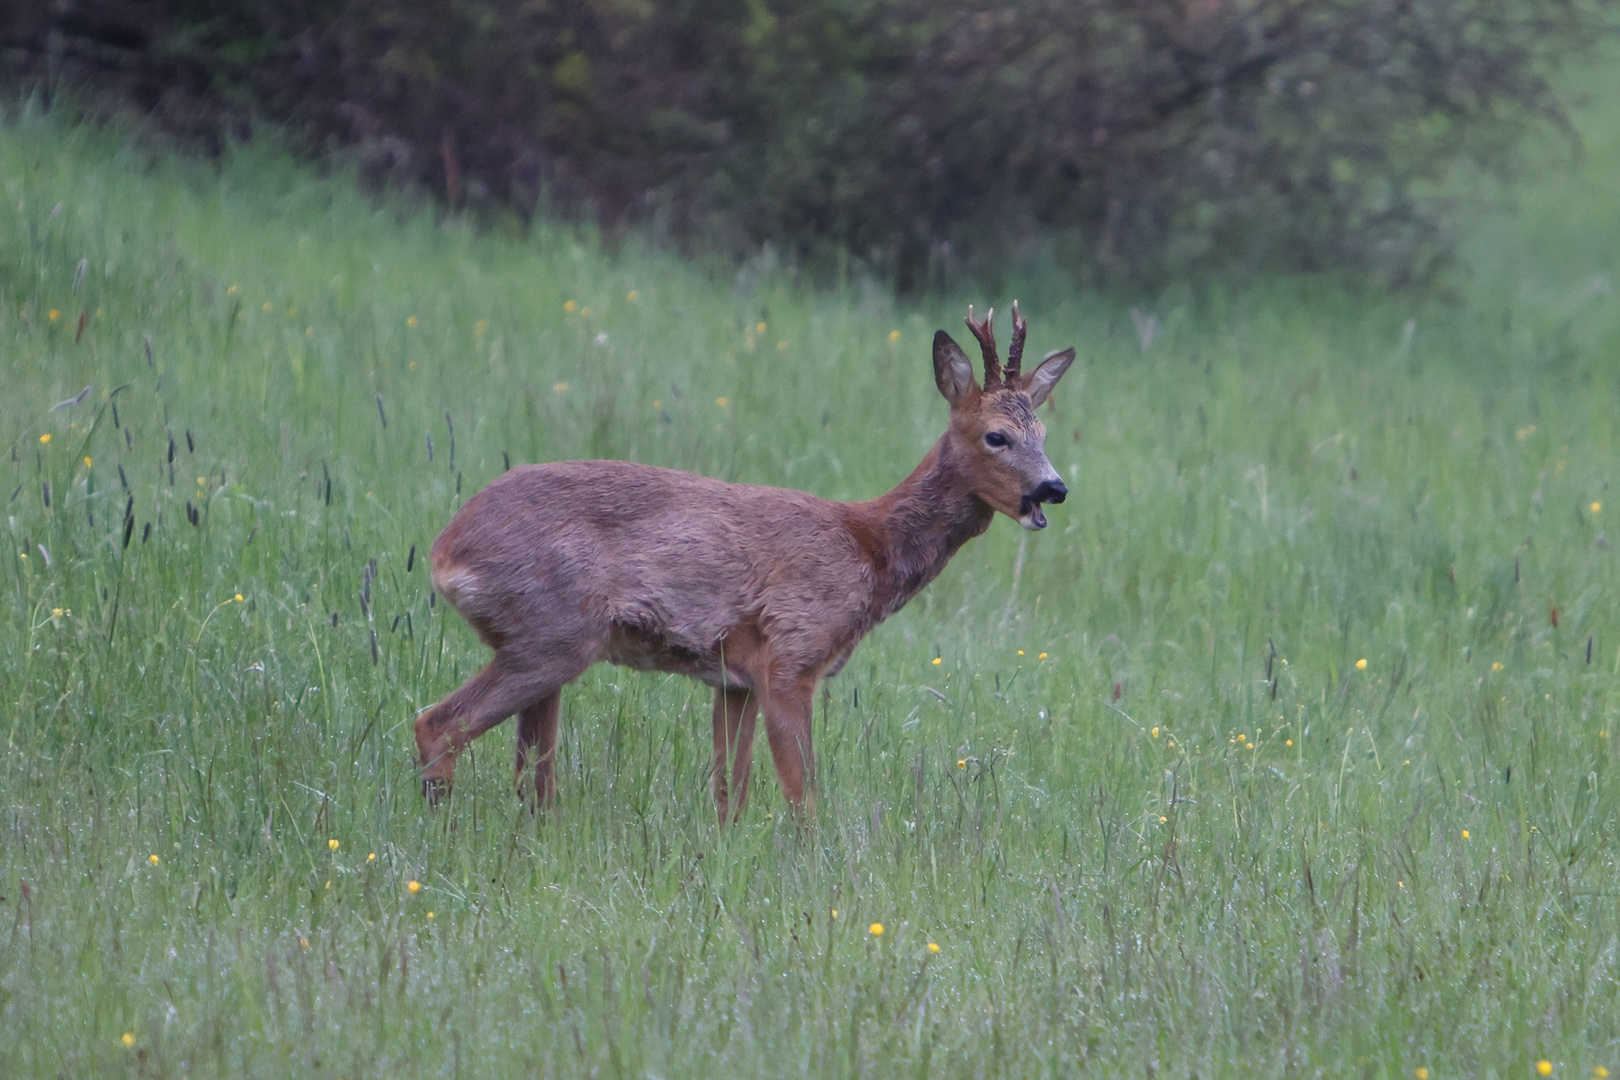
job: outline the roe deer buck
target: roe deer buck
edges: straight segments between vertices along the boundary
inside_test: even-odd
[[[1026,327],[1014,302],[1012,340],[1005,371],[998,360],[989,311],[982,321],[966,318],[984,356],[984,385],[978,385],[966,354],[944,330],[933,337],[933,361],[937,388],[950,404],[949,427],[911,474],[886,496],[844,504],[797,491],[729,483],[663,468],[618,461],[571,461],[514,468],[471,499],[433,543],[432,584],[495,652],[490,664],[414,723],[425,795],[435,800],[448,789],[458,752],[478,735],[517,713],[516,771],[520,790],[528,763],[535,764],[534,796],[542,805],[551,799],[561,688],[598,661],[689,675],[714,686],[712,788],[722,824],[740,815],[746,803],[757,713],[763,711],[769,744],[787,801],[804,814],[814,812],[812,705],[817,681],[837,673],[863,636],[928,584],[967,540],[984,532],[998,510],[1033,530],[1048,524],[1040,504],[1062,502],[1068,492],[1043,451],[1045,431],[1035,412],[1075,358],[1073,348],[1051,353],[1031,373],[1020,372]]]

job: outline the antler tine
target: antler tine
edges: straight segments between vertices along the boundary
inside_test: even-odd
[[[1004,380],[1010,384],[1016,381],[1021,373],[1021,363],[1027,326],[1018,309],[1018,302],[1014,300],[1011,307],[1013,328],[1009,351],[1004,373]]]
[[[980,344],[985,373],[984,386],[985,391],[999,388],[1003,382],[1003,373],[997,353],[992,324],[994,309],[989,308],[983,321],[975,320],[971,303],[965,320],[970,331]]]

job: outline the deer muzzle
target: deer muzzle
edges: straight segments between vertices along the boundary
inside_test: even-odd
[[[1066,499],[1067,489],[1060,479],[1052,479],[1041,482],[1032,492],[1021,497],[1018,522],[1027,530],[1039,530],[1047,527],[1048,521],[1040,507],[1042,503],[1060,504]]]

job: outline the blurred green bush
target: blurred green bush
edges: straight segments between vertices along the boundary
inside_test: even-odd
[[[316,151],[351,147],[371,181],[423,185],[454,205],[587,209],[608,226],[635,220],[686,244],[743,251],[769,240],[809,258],[854,256],[913,290],[947,268],[992,266],[1033,245],[1048,245],[1075,267],[1151,282],[1195,270],[1358,268],[1397,282],[1430,276],[1449,256],[1443,203],[1423,190],[1461,160],[1505,172],[1529,128],[1564,123],[1548,79],[1556,64],[1613,30],[1613,0],[1017,0],[994,7],[957,0],[183,0],[148,4],[38,0],[2,18],[12,69],[105,79],[105,55],[82,43],[112,36],[192,90],[205,81],[218,101],[284,121]],[[142,99],[157,112],[175,93],[159,74]]]

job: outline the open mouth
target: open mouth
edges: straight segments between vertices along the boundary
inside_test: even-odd
[[[1052,480],[1040,484],[1034,491],[1021,497],[1018,518],[1019,522],[1025,529],[1033,531],[1043,529],[1047,526],[1048,520],[1040,508],[1042,503],[1063,503],[1067,494],[1067,489],[1060,481]]]
[[[1040,508],[1041,500],[1025,494],[1020,501],[1018,521],[1023,528],[1033,531],[1043,529],[1048,525],[1048,520]]]

